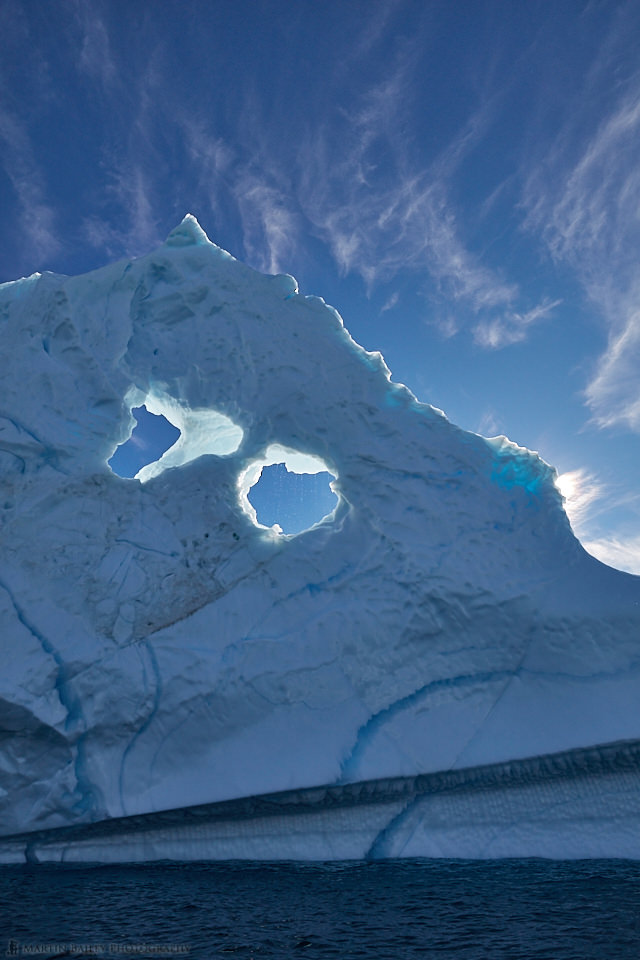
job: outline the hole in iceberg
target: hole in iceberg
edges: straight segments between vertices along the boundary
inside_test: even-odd
[[[250,465],[240,478],[239,487],[242,505],[256,525],[271,528],[280,534],[294,535],[305,531],[332,514],[339,501],[331,483],[337,479],[321,458],[308,455],[274,444],[267,449],[264,457]]]
[[[182,466],[204,455],[226,456],[237,451],[243,439],[243,430],[228,417],[214,410],[204,408],[194,409],[166,394],[156,391],[145,394],[133,387],[125,397],[137,421],[137,425],[128,440],[118,447],[108,462],[111,469],[121,477],[134,477],[143,483],[171,468]]]
[[[136,424],[128,440],[119,445],[108,462],[114,473],[123,478],[133,478],[145,466],[159,460],[177,441],[181,435],[180,430],[163,415],[158,415],[148,412],[147,406],[143,405],[132,409]]]

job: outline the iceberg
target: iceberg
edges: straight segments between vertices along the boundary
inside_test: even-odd
[[[289,275],[263,276],[211,243],[195,219],[188,215],[157,251],[74,278],[46,273],[0,286],[4,370],[0,425],[0,646],[0,861],[268,858],[332,859],[409,856],[640,856],[640,578],[611,569],[587,554],[571,530],[551,465],[503,437],[489,439],[464,431],[393,379],[380,353],[367,352],[350,337],[339,314],[319,297],[304,296]],[[296,536],[259,523],[248,493],[264,466],[283,461],[294,471],[331,474],[335,508]],[[142,405],[178,426],[181,437],[162,457],[129,480],[116,475],[107,463],[136,425],[131,410]]]

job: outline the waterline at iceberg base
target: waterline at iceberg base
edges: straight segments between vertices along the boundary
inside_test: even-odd
[[[640,859],[640,740],[469,769],[296,790],[111,820],[0,839],[0,863],[89,862],[125,862],[167,860],[293,860],[378,859],[408,857],[487,858],[543,856],[567,859],[610,856],[613,848],[624,852],[625,857]]]
[[[0,859],[5,861],[266,858],[332,859],[425,856],[639,857],[640,578],[611,569],[588,555],[570,530],[552,466],[503,437],[488,439],[463,431],[393,380],[380,354],[366,352],[350,338],[337,312],[316,297],[304,297],[289,276],[264,277],[211,244],[193,217],[187,217],[156,252],[73,279],[45,273],[0,287],[5,377],[0,420],[0,644],[4,669],[0,678]],[[332,512],[296,536],[260,524],[247,494],[265,465],[283,462],[302,473],[328,472],[337,501]],[[142,405],[179,427],[180,439],[159,459],[128,480],[116,475],[107,463],[135,426],[132,410]]]

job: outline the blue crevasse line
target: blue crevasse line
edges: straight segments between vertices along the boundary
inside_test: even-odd
[[[373,860],[386,859],[389,855],[389,848],[394,834],[404,821],[411,813],[415,807],[423,798],[424,794],[420,793],[408,800],[404,806],[379,832],[374,839],[364,857],[368,861]],[[402,852],[398,851],[395,856],[400,856]]]
[[[2,415],[4,419],[11,423],[18,433],[24,433],[37,443],[43,446],[43,441],[34,433],[14,418],[12,417]]]
[[[347,562],[337,571],[319,582],[309,582],[291,592],[275,601],[273,605],[273,609],[294,599],[307,593],[312,596],[326,591],[328,587],[355,573],[357,568],[351,563]]]
[[[434,691],[442,688],[467,686],[499,680],[510,680],[516,673],[512,670],[499,671],[471,674],[431,681],[373,714],[358,730],[355,743],[350,753],[342,763],[337,784],[343,784],[354,778],[362,755],[380,729],[402,711],[415,705]]]
[[[119,794],[122,811],[126,814],[124,783],[126,760],[139,739],[151,725],[159,709],[162,698],[163,690],[162,678],[156,654],[151,643],[147,640],[144,645],[149,657],[154,676],[154,682],[153,702],[149,713],[129,742],[122,755],[119,778]],[[146,694],[149,690],[146,665],[143,664],[144,668],[143,678]]]
[[[57,669],[56,681],[54,685],[60,702],[66,711],[65,729],[72,733],[81,732],[75,743],[75,758],[74,767],[78,792],[80,796],[73,808],[85,811],[92,811],[101,817],[102,807],[98,800],[97,790],[91,782],[86,772],[86,757],[84,741],[86,734],[86,724],[80,699],[73,691],[67,667],[61,654],[28,618],[16,599],[11,589],[5,581],[0,580],[0,585],[6,592],[10,599],[18,620],[40,644],[42,648],[55,662]]]
[[[30,438],[42,448],[38,454],[43,457],[45,462],[54,470],[64,476],[69,476],[68,471],[63,470],[60,464],[60,451],[50,444],[48,444],[44,441],[34,432],[19,421],[14,418],[4,414],[0,410],[0,419],[5,420],[12,425],[19,434],[24,434]],[[75,436],[80,435],[76,429]],[[11,447],[16,445],[12,442]],[[16,452],[10,449],[9,452]]]

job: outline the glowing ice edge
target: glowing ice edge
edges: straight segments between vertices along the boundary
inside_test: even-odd
[[[156,252],[74,279],[47,274],[0,286],[0,320],[6,357],[0,418],[0,602],[1,856],[40,859],[38,844],[73,860],[79,848],[49,831],[105,828],[103,838],[81,854],[107,860],[196,856],[330,857],[393,856],[639,856],[637,773],[599,764],[615,743],[640,741],[640,579],[604,566],[584,552],[567,522],[552,466],[505,438],[486,439],[461,430],[392,379],[382,357],[353,342],[336,311],[318,298],[301,296],[291,276],[262,277],[211,243],[194,219],[188,216]],[[299,536],[285,537],[256,524],[245,501],[250,482],[269,461],[333,473],[338,503],[332,514]],[[132,430],[131,408],[141,403],[177,424],[182,439],[134,482],[114,476],[106,461]],[[313,788],[333,799],[375,783],[461,775],[453,793],[417,797],[393,813],[391,803],[308,806]],[[192,810],[222,802],[238,803],[284,791],[300,797],[280,819],[252,817],[202,827],[192,843]],[[526,764],[528,783],[473,781],[474,771],[492,764],[509,771],[514,763]],[[128,834],[131,816],[152,818],[153,841]],[[560,751],[562,778],[537,776],[547,757]]]
[[[180,437],[158,460],[145,466],[135,475],[135,479],[146,482],[168,469],[182,466],[202,456],[208,455],[225,456],[234,453],[242,443],[243,431],[228,417],[208,409],[192,409],[163,392],[152,392],[144,394],[133,386],[124,397],[131,409],[144,405],[150,414],[164,417],[180,431]]]

